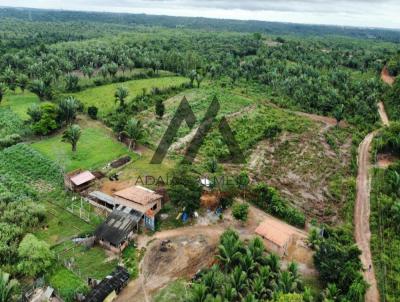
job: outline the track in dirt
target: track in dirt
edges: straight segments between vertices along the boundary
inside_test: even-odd
[[[374,270],[370,245],[371,234],[369,221],[370,217],[370,203],[371,179],[369,174],[370,164],[370,154],[371,144],[376,132],[372,132],[366,136],[360,145],[358,151],[358,165],[357,188],[357,194],[354,214],[355,234],[356,242],[362,253],[360,257],[363,266],[365,270],[363,274],[365,279],[370,286],[366,293],[365,300],[367,302],[379,302],[379,292],[375,275]],[[385,110],[383,102],[378,103],[378,109],[379,115],[384,126],[389,126],[389,120]],[[381,75],[382,80],[389,84],[393,83],[385,66]]]
[[[375,134],[374,132],[367,135],[360,145],[358,152],[358,165],[357,190],[357,194],[354,217],[355,231],[355,238],[358,246],[362,253],[360,257],[363,267],[365,270],[363,274],[365,279],[370,286],[366,293],[365,300],[367,302],[379,302],[379,293],[375,276],[370,247],[370,239],[371,235],[369,223],[370,211],[370,189],[371,191],[369,174],[370,162],[370,147]],[[369,268],[371,264],[371,270]]]

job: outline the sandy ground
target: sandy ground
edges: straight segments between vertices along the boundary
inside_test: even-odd
[[[378,105],[378,109],[379,115],[384,126],[388,126],[389,124],[389,119],[386,113],[383,102],[379,102]]]
[[[276,219],[251,205],[249,213],[249,219],[246,224],[240,223],[233,219],[229,210],[224,215],[223,221],[212,225],[197,225],[159,232],[152,236],[142,235],[138,237],[137,243],[139,249],[146,248],[146,252],[140,264],[140,273],[138,278],[129,283],[127,287],[121,292],[116,301],[121,302],[135,301],[136,302],[148,302],[156,292],[175,280],[182,278],[191,278],[196,272],[202,268],[210,266],[215,262],[215,254],[218,244],[220,235],[228,228],[233,228],[239,233],[242,241],[254,237],[254,231],[265,218]],[[318,274],[313,267],[312,260],[312,252],[303,244],[308,234],[304,231],[292,227],[301,239],[289,249],[289,256],[282,260],[282,266],[286,267],[291,260],[299,262],[299,269],[300,273],[309,277],[314,277]],[[169,240],[166,251],[161,249],[163,240]]]
[[[382,71],[381,74],[381,79],[386,83],[390,85],[392,85],[394,83],[395,79],[395,77],[390,76],[389,72],[386,66],[385,66]]]

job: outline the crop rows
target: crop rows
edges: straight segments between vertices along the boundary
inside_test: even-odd
[[[62,184],[62,171],[55,163],[46,158],[26,144],[17,144],[0,152],[0,200],[11,201],[30,199],[36,199],[37,195],[43,188],[59,186]]]

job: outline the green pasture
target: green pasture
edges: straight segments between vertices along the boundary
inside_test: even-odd
[[[98,169],[103,167],[108,163],[125,155],[129,155],[135,158],[135,154],[129,151],[125,145],[117,141],[108,130],[97,126],[92,126],[84,129],[83,127],[81,137],[78,143],[76,153],[72,152],[70,144],[62,142],[62,134],[57,135],[50,138],[39,141],[32,144],[33,148],[37,150],[49,158],[55,161],[67,171],[72,171],[78,169]]]

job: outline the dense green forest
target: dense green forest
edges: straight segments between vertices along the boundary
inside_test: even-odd
[[[315,124],[292,113],[298,111],[332,117],[332,133],[324,145],[339,156],[338,140],[347,140],[352,152],[348,170],[356,171],[356,149],[364,133],[380,127],[377,103],[384,99],[391,119],[400,119],[400,80],[390,88],[379,79],[385,65],[393,77],[399,74],[399,31],[288,24],[252,21],[239,21],[140,15],[0,8],[0,290],[0,301],[12,301],[36,277],[43,277],[68,301],[74,301],[76,294],[87,292],[86,278],[94,275],[103,279],[118,262],[106,263],[104,250],[79,250],[78,265],[99,258],[96,265],[77,271],[66,269],[62,264],[68,258],[55,260],[55,252],[71,249],[70,237],[90,234],[100,219],[93,213],[88,223],[64,210],[74,197],[62,191],[62,174],[77,168],[100,169],[118,156],[130,155],[135,163],[134,172],[167,172],[165,167],[150,167],[148,153],[133,152],[138,144],[153,151],[179,102],[187,95],[196,114],[206,112],[209,100],[219,100],[221,107],[216,123],[224,116],[232,118],[245,107],[244,114],[229,122],[246,157],[262,139],[272,142],[307,131],[319,131]],[[319,273],[321,292],[314,294],[304,285],[294,262],[283,269],[275,255],[265,255],[264,247],[258,238],[244,243],[234,231],[222,234],[217,256],[219,264],[203,271],[194,282],[187,295],[187,301],[362,301],[367,287],[360,272],[362,268],[352,234],[352,202],[345,206],[349,209],[338,220],[340,225],[325,226],[308,217],[277,190],[266,183],[251,184],[246,167],[240,166],[240,174],[245,176],[245,182],[224,189],[284,221],[301,228],[310,223],[321,228],[312,230],[308,243],[315,249],[314,264]],[[179,180],[168,188],[173,204],[191,214],[200,208],[201,188],[197,180],[188,179],[205,171],[210,175],[222,174],[225,167],[217,162],[231,156],[216,130],[205,141],[198,155],[205,161],[188,166],[176,164],[182,156],[174,154],[167,160]],[[374,184],[372,229],[384,232],[386,242],[397,233],[399,171],[398,164],[381,173]],[[381,290],[394,302],[398,291],[395,249],[398,240],[384,252],[378,238],[373,238],[373,250],[382,254],[377,260]],[[395,123],[391,128],[381,132],[375,151],[399,153],[399,127]],[[233,194],[223,198],[226,208],[233,203]],[[349,178],[349,192],[355,191],[352,174]],[[178,133],[182,138],[191,131],[186,128]],[[66,224],[69,220],[74,222],[75,229]],[[345,120],[346,131],[338,125]]]

